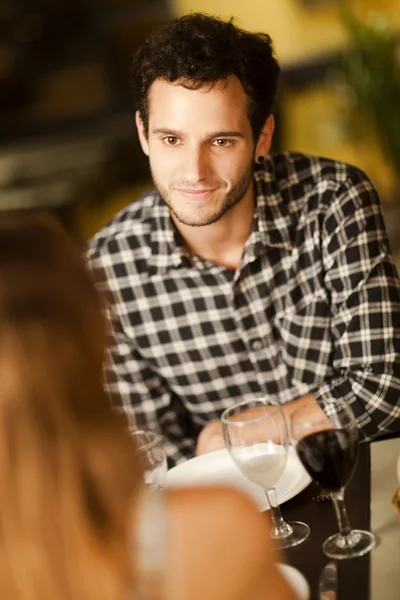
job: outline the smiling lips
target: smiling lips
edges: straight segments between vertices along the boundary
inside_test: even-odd
[[[216,190],[216,188],[208,189],[198,189],[194,190],[190,189],[181,189],[177,188],[177,191],[188,198],[201,200],[202,199],[206,199],[210,197]]]

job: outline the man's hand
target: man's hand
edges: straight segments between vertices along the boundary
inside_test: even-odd
[[[220,420],[215,420],[206,425],[201,431],[197,441],[196,451],[196,455],[200,455],[227,447],[226,446],[223,434],[222,424]],[[323,412],[318,406],[313,395],[309,394],[282,406],[284,414],[289,421],[292,414],[295,410],[309,403],[315,402],[315,406],[314,417],[316,421],[317,429],[321,429],[321,420],[325,420],[329,425],[329,420],[324,416]],[[311,417],[311,413],[307,416]]]
[[[224,448],[226,446],[223,435],[222,424],[220,420],[212,421],[203,428],[199,435],[197,442],[196,451],[196,455],[200,455],[203,454]]]

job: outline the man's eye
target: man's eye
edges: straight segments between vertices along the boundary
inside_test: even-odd
[[[178,141],[176,136],[168,136],[164,138],[164,140],[166,144],[171,146],[176,145]]]
[[[232,142],[233,141],[220,138],[220,139],[215,140],[215,142],[214,142],[217,146],[222,148],[225,147],[232,145]]]

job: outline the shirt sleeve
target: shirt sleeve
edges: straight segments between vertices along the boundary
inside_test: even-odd
[[[95,249],[90,249],[87,258],[97,286],[105,298],[107,318],[109,325],[109,334],[105,364],[105,386],[115,410],[126,416],[129,426],[159,433],[163,437],[169,468],[193,456],[195,452],[196,437],[189,423],[187,412],[182,403],[172,392],[166,382],[157,374],[140,354],[133,340],[126,335],[115,309],[115,305],[107,276],[106,260],[103,261]]]
[[[169,466],[173,466],[194,455],[196,438],[188,434],[185,419],[185,410],[180,402],[169,389],[167,384],[152,370],[147,361],[142,358],[134,346],[132,341],[126,337],[115,318],[111,317],[112,327],[105,365],[105,372],[106,388],[117,411],[122,410],[128,419],[129,425],[137,428],[158,432],[163,438]]]
[[[333,363],[335,376],[313,393],[318,400],[342,398],[348,401],[354,412],[359,426],[366,440],[400,429],[400,289],[398,275],[392,260],[386,232],[376,191],[364,174],[356,169],[352,169],[349,177],[332,200],[324,219],[322,241],[322,248],[326,288],[331,298],[331,334],[334,341]]]

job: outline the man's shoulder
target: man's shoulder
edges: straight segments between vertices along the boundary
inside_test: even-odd
[[[139,242],[144,239],[150,230],[152,217],[154,206],[158,198],[158,193],[154,190],[149,190],[134,200],[127,206],[120,211],[89,240],[88,245],[88,257],[108,251],[110,244],[123,242],[127,238],[134,238]]]
[[[339,187],[349,181],[367,180],[367,176],[357,167],[351,164],[333,159],[304,153],[294,152],[281,152],[279,153],[272,153],[266,163],[265,172],[273,171],[276,180],[284,187],[299,183],[311,183],[328,182]]]

